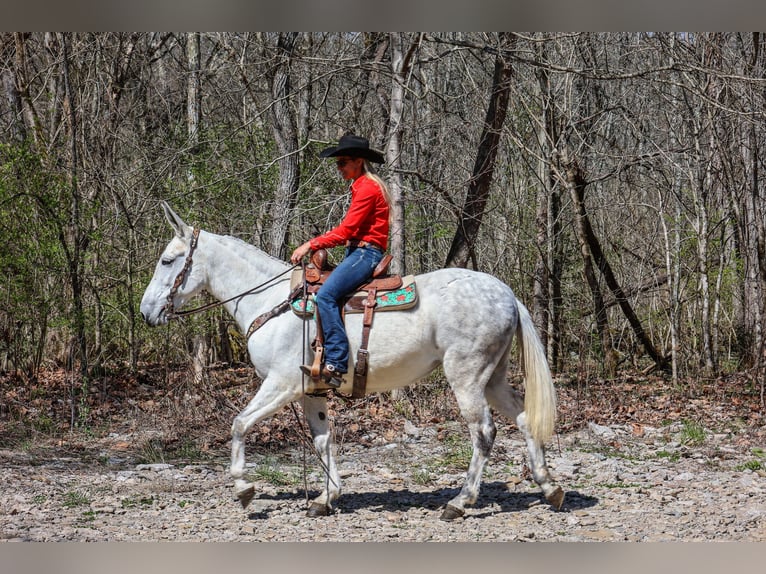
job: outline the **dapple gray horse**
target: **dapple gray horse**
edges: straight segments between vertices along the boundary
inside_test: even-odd
[[[490,407],[515,421],[526,439],[532,475],[550,504],[557,509],[563,504],[564,491],[553,483],[545,462],[543,444],[553,434],[556,408],[555,392],[543,349],[529,314],[507,285],[490,275],[461,268],[447,268],[415,276],[419,302],[408,310],[377,313],[369,339],[368,393],[381,392],[417,383],[441,364],[470,432],[473,452],[463,488],[446,506],[440,518],[448,520],[463,516],[466,506],[477,501],[482,475],[497,433]],[[224,305],[244,334],[256,318],[281,305],[288,297],[290,265],[238,239],[192,229],[164,202],[165,215],[176,233],[163,252],[141,302],[141,314],[150,326],[165,324],[186,303],[204,289]],[[245,480],[245,436],[253,425],[304,396],[304,413],[328,479],[324,491],[312,501],[307,513],[312,517],[330,514],[341,492],[325,396],[310,396],[316,383],[304,379],[298,365],[314,356],[305,343],[314,337],[312,320],[308,337],[304,337],[304,320],[291,312],[277,314],[249,337],[248,351],[262,384],[253,399],[235,418],[231,429],[232,447],[230,471],[238,499],[245,508],[254,497],[254,485]],[[512,340],[515,334],[525,378],[524,398],[506,382]],[[346,316],[352,361],[348,372],[353,372],[353,360],[361,338],[362,315]],[[339,391],[350,393],[351,379]]]

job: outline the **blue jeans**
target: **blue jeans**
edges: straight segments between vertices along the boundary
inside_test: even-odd
[[[384,255],[380,250],[370,247],[347,247],[345,256],[318,291],[316,297],[316,301],[324,336],[325,363],[332,366],[340,373],[348,372],[349,344],[341,314],[341,306],[345,297],[353,292],[361,285],[370,279],[375,268]]]

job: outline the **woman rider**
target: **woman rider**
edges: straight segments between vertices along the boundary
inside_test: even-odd
[[[344,180],[350,181],[351,202],[347,212],[339,225],[327,232],[304,243],[295,249],[291,257],[291,263],[297,263],[311,251],[342,245],[346,245],[345,256],[318,291],[316,297],[316,303],[323,331],[325,360],[320,376],[330,387],[337,388],[343,383],[342,375],[348,373],[349,345],[341,314],[341,306],[344,298],[370,279],[375,268],[382,258],[387,247],[389,230],[390,198],[387,186],[374,172],[370,162],[383,163],[384,159],[381,153],[371,148],[367,139],[350,133],[340,138],[337,146],[328,147],[320,152],[320,157],[336,158],[336,166]],[[310,367],[303,365],[302,370],[310,373]]]

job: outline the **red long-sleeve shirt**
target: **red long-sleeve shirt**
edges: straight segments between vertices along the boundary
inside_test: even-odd
[[[365,241],[377,245],[385,251],[387,247],[389,228],[389,208],[379,184],[374,180],[366,175],[362,175],[351,184],[351,203],[345,216],[338,226],[323,234],[309,241],[312,250],[332,247],[343,244],[349,240]]]

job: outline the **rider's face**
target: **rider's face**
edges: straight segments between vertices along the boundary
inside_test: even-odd
[[[341,156],[336,159],[336,166],[344,180],[354,180],[363,174],[363,159],[345,156]]]

